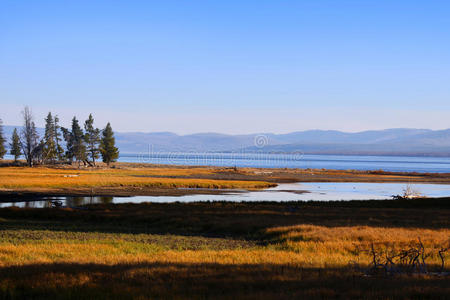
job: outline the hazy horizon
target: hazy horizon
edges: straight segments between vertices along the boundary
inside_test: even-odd
[[[433,129],[429,128],[400,127],[395,128],[389,128],[373,129],[353,131],[348,131],[332,129],[321,129],[315,128],[303,130],[295,130],[283,132],[263,131],[258,132],[236,133],[229,133],[213,131],[204,131],[184,133],[179,133],[179,132],[163,130],[159,131],[151,131],[143,130],[129,131],[113,130],[121,133],[142,133],[146,134],[155,133],[170,133],[182,136],[186,135],[205,134],[212,134],[235,135],[244,135],[267,134],[271,134],[280,135],[294,133],[298,132],[313,131],[338,131],[344,133],[360,133],[370,131],[403,130],[401,129],[410,130],[429,130],[433,131],[450,130],[450,127],[446,128]],[[14,125],[3,123],[3,126],[19,128],[23,125]],[[62,126],[65,127],[70,128],[70,121],[62,122]],[[44,129],[44,126],[40,126],[36,125],[38,129]],[[102,128],[104,124],[97,124],[99,128]],[[79,119],[79,120],[84,122],[84,119]]]

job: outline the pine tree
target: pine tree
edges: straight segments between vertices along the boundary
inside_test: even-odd
[[[86,147],[84,141],[84,134],[82,130],[76,117],[73,117],[72,122],[71,131],[65,128],[60,128],[63,132],[64,138],[66,141],[66,149],[67,147],[66,155],[67,159],[71,162],[75,158],[78,163],[86,161]]]
[[[49,112],[47,117],[45,120],[46,124],[45,127],[45,131],[43,143],[44,143],[42,151],[43,160],[44,162],[48,162],[49,161],[53,163],[56,161],[57,157],[57,150],[55,138],[54,119],[51,113],[52,112]]]
[[[65,157],[71,164],[73,161],[74,155],[73,144],[73,140],[71,131],[69,129],[62,127],[61,128],[62,133],[63,131],[63,136],[66,143],[66,148]]]
[[[15,128],[12,135],[11,139],[10,148],[11,146],[10,153],[10,154],[14,156],[14,161],[17,162],[18,160],[18,159],[22,153],[21,151],[20,140],[18,133],[16,128]]]
[[[79,124],[79,121],[78,121],[75,116],[72,120],[72,125],[71,136],[72,140],[73,154],[75,158],[78,162],[85,162],[86,158],[86,147],[84,141],[84,134]]]
[[[116,161],[119,155],[119,150],[115,146],[115,140],[113,131],[109,122],[108,123],[105,128],[102,132],[102,136],[100,149],[103,161],[104,162],[109,166],[111,162],[112,162]]]
[[[93,120],[92,114],[90,114],[88,120],[86,120],[84,125],[85,131],[85,139],[87,146],[88,157],[89,156],[90,156],[92,163],[95,167],[95,160],[99,158],[100,150],[99,151],[100,135],[100,130],[96,128],[95,129],[93,125],[94,123],[94,118]]]
[[[61,128],[59,125],[59,119],[57,115],[54,118],[53,122],[54,128],[54,134],[56,147],[57,157],[59,161],[63,160],[63,156],[64,150],[61,145],[62,140],[61,137],[61,131],[60,133]]]
[[[5,140],[3,130],[3,123],[1,119],[0,120],[0,159],[3,159],[4,156],[7,152],[5,146]]]

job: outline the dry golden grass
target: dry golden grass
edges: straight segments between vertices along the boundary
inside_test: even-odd
[[[323,259],[309,257],[309,254],[296,253],[291,251],[268,249],[236,250],[196,250],[176,251],[172,250],[152,252],[142,248],[142,251],[131,251],[132,247],[118,243],[116,245],[85,243],[67,243],[54,242],[56,243],[44,244],[0,245],[0,267],[19,265],[47,263],[80,263],[85,264],[90,263],[111,265],[112,264],[157,263],[210,264],[210,263],[219,264],[235,265],[246,264],[292,264],[305,267],[308,266],[323,267],[327,265]]]
[[[272,228],[268,229],[268,234],[281,233],[277,242],[264,247],[256,246],[249,249],[214,250],[185,250],[179,251],[167,250],[158,246],[158,241],[154,245],[138,241],[133,242],[118,239],[113,242],[63,239],[48,240],[44,243],[26,239],[26,233],[23,241],[13,244],[0,241],[0,267],[41,263],[88,263],[103,264],[164,263],[200,264],[205,263],[235,265],[246,264],[287,264],[299,267],[312,267],[316,268],[333,267],[346,267],[350,262],[357,261],[364,265],[368,265],[372,257],[361,249],[368,249],[369,243],[374,243],[378,246],[393,246],[400,250],[416,243],[419,236],[428,252],[434,251],[449,243],[450,235],[450,229],[433,230],[421,229],[359,227],[344,227],[332,228],[310,225],[301,225],[292,227]],[[429,258],[429,264],[440,264],[440,259],[436,254]],[[28,233],[29,237],[34,233]]]
[[[258,189],[273,186],[274,184],[261,181],[215,180],[215,179],[194,178],[195,176],[212,174],[212,170],[207,168],[145,168],[127,169],[104,169],[82,170],[59,169],[42,167],[38,168],[12,167],[0,168],[0,188],[7,189],[36,188],[46,188],[111,187],[132,187],[177,188],[198,188],[221,189]],[[183,178],[169,178],[174,176]]]
[[[280,242],[280,246],[284,249],[300,253],[309,258],[314,266],[324,265],[333,266],[342,266],[352,261],[356,261],[362,264],[366,265],[371,262],[371,256],[365,250],[369,250],[372,243],[378,248],[383,249],[406,249],[417,244],[419,237],[427,250],[435,254],[429,257],[430,264],[440,264],[440,259],[437,254],[437,251],[450,243],[450,229],[395,228],[383,227],[361,226],[331,227],[312,225],[298,225],[294,226],[290,226],[270,228],[266,231],[270,234],[276,234]]]
[[[286,208],[295,204],[257,203],[220,203],[109,205],[95,205],[86,210],[54,209],[0,209],[0,298],[15,299],[33,298],[80,299],[150,299],[154,298],[197,299],[241,299],[290,299],[294,298],[315,299],[331,298],[380,299],[445,298],[450,295],[450,278],[445,276],[422,275],[418,276],[402,275],[390,277],[368,277],[349,266],[356,261],[362,267],[368,266],[372,257],[362,250],[372,242],[378,247],[389,246],[403,248],[415,243],[419,236],[422,240],[427,252],[447,244],[450,237],[449,209],[431,206],[422,210],[413,208],[383,208],[383,203],[375,201],[365,207],[334,207],[324,203],[322,207],[304,205],[295,210]],[[435,255],[427,259],[430,269],[439,265],[440,259]],[[450,252],[445,258],[450,261]]]
[[[373,236],[377,241],[392,243],[396,237],[407,243],[415,240],[414,234],[427,234],[426,247],[438,247],[449,235],[449,230],[433,230],[419,231],[391,228],[366,228],[345,227],[329,229],[310,225],[282,230],[288,236],[287,240],[274,245],[244,249],[218,250],[164,250],[155,245],[121,241],[112,242],[69,240],[57,240],[38,243],[31,241],[23,241],[18,244],[0,243],[0,295],[9,298],[47,297],[64,299],[71,298],[127,298],[134,299],[173,298],[185,299],[206,298],[266,299],[315,298],[353,297],[371,299],[388,298],[441,297],[449,294],[448,279],[424,275],[420,277],[400,276],[389,278],[389,282],[382,278],[366,278],[349,267],[349,263],[355,261],[366,267],[371,259],[369,255],[356,250],[360,244],[360,237],[369,238]],[[438,258],[434,256],[429,259],[430,266],[439,264]],[[299,231],[305,234],[306,241],[296,241]],[[268,229],[272,233],[277,232],[280,228]],[[385,229],[390,237],[381,236]]]

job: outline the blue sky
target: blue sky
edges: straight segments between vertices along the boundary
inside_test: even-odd
[[[49,110],[59,114],[66,124],[74,114],[83,120],[92,111],[99,127],[109,120],[116,131],[171,131],[179,133],[208,132],[236,133],[267,132],[278,133],[310,129],[333,129],[349,131],[395,127],[407,127],[441,129],[449,127],[450,95],[450,2],[443,1],[206,1],[36,1],[4,0],[0,2],[0,116],[6,124],[21,124],[20,111],[25,104],[32,107],[39,126]]]

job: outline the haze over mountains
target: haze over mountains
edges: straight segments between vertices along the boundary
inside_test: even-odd
[[[311,130],[280,134],[265,133],[259,134],[233,135],[214,133],[204,133],[185,135],[179,135],[169,132],[153,132],[149,133],[135,132],[116,132],[116,142],[122,154],[128,153],[169,152],[173,151],[181,152],[265,152],[286,153],[299,152],[307,154],[337,154],[370,155],[417,155],[440,156],[450,156],[450,129],[442,130],[414,129],[387,129],[376,131],[367,131],[355,133],[350,133],[338,131]],[[14,127],[10,126],[4,126],[8,141]],[[41,136],[44,129],[39,128]]]
[[[283,134],[273,134],[269,133],[241,135],[229,135],[213,133],[205,133],[186,135],[177,135],[169,132],[149,133],[116,133],[116,138],[120,148],[124,152],[146,151],[151,144],[151,151],[177,151],[196,152],[219,151],[270,152],[279,152],[283,153],[300,152],[307,154],[350,154],[373,155],[427,155],[450,156],[450,129],[437,131],[422,129],[388,129],[377,131],[367,131],[356,133],[349,133],[337,131],[310,130]]]

